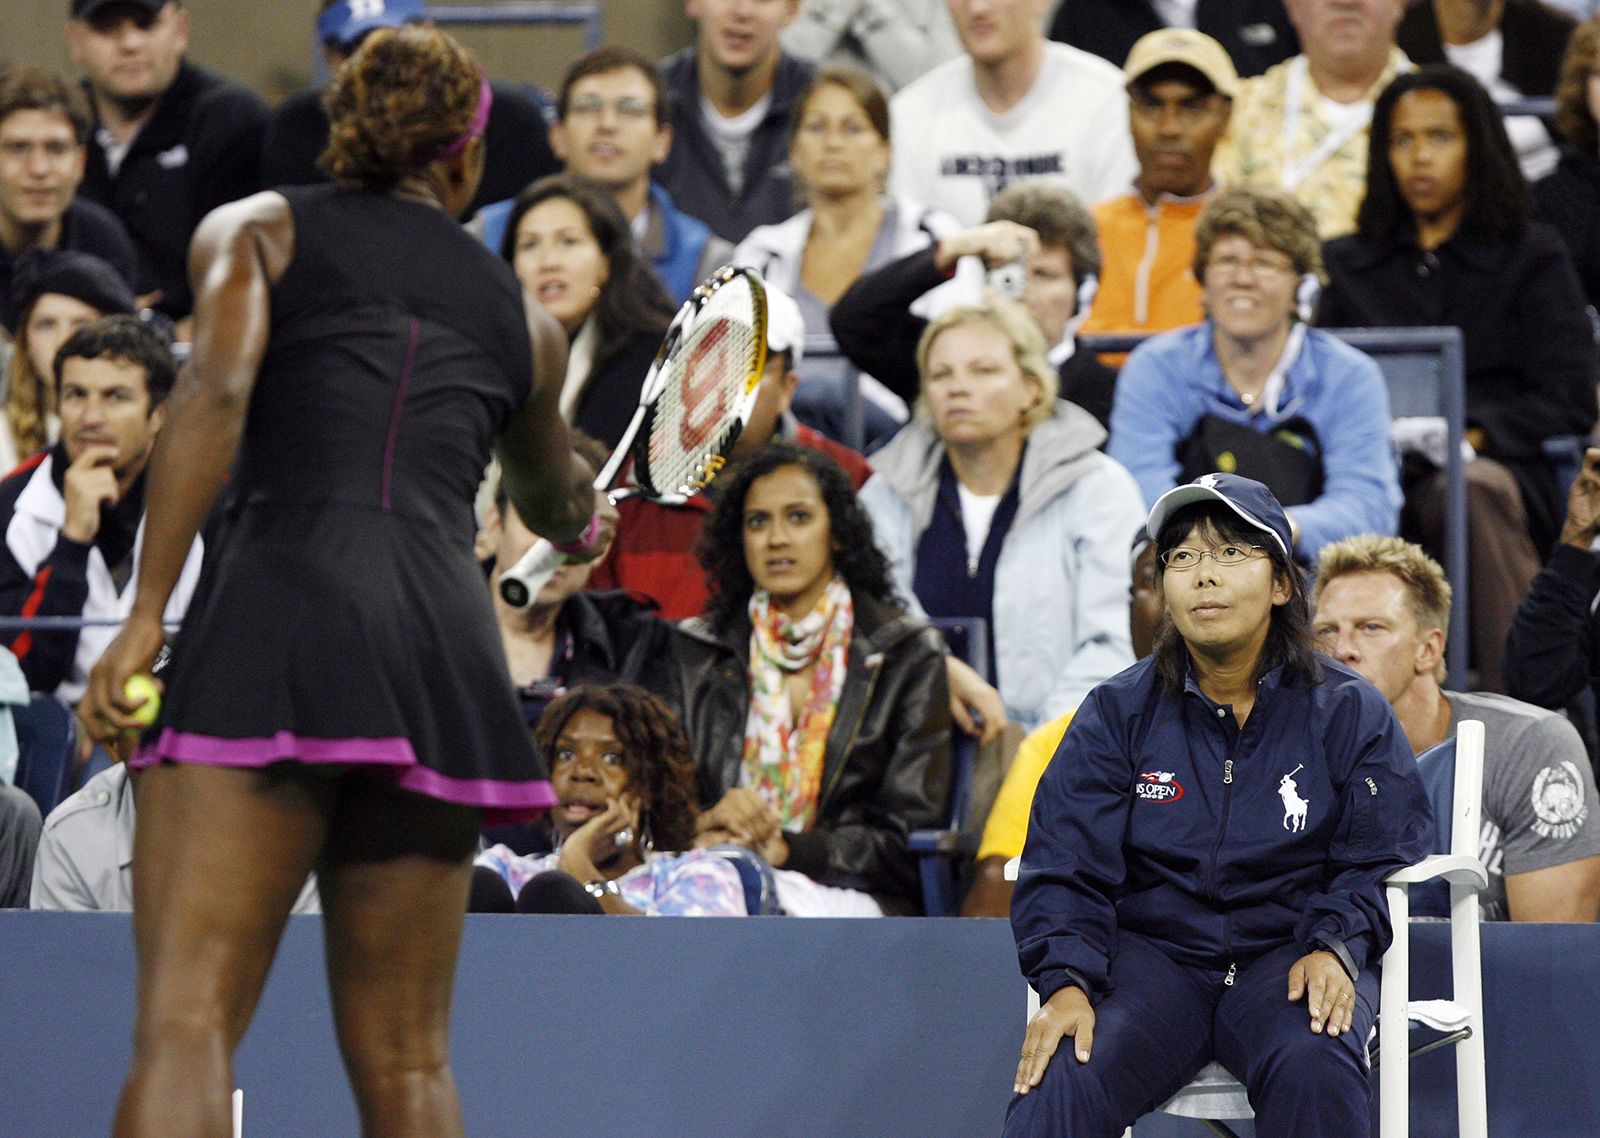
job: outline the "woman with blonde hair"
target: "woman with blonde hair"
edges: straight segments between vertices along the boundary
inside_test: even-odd
[[[1121,465],[1098,451],[1106,433],[1087,411],[1058,398],[1058,376],[1046,357],[1045,338],[1024,309],[998,299],[990,304],[952,308],[927,325],[916,353],[922,381],[915,419],[872,459],[878,475],[862,489],[862,498],[903,591],[933,617],[979,617],[990,625],[991,674],[1012,718],[1027,731],[1076,706],[1088,689],[1132,662],[1127,616],[1130,570],[1125,555],[1127,523],[1144,509],[1136,483]]]

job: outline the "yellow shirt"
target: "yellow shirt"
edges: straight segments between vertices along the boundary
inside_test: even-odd
[[[1060,744],[1065,732],[1073,717],[1070,711],[1038,727],[1023,740],[1012,762],[987,818],[977,856],[979,860],[997,855],[1008,860],[1021,854],[1025,841],[1032,800],[1038,783]]]
[[[1240,83],[1229,130],[1215,152],[1212,171],[1218,182],[1289,191],[1313,213],[1323,240],[1354,232],[1356,215],[1365,194],[1369,130],[1365,125],[1348,134],[1332,152],[1316,160],[1319,146],[1337,130],[1301,56],[1296,56]],[[1363,100],[1370,106],[1398,73],[1411,70],[1410,60],[1397,48],[1392,48],[1386,68]],[[1290,106],[1289,87],[1299,86],[1298,113]]]
[[[1192,272],[1195,251],[1194,224],[1211,194],[1185,199],[1164,196],[1152,207],[1137,193],[1103,202],[1092,210],[1103,255],[1099,286],[1083,333],[1154,333],[1197,323],[1204,319],[1201,303],[1202,291]]]

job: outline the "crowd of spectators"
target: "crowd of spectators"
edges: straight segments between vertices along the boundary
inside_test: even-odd
[[[1429,779],[1463,717],[1487,723],[1483,852],[1490,919],[1594,921],[1600,911],[1600,809],[1590,751],[1600,671],[1600,449],[1571,469],[1595,423],[1600,280],[1600,20],[1520,0],[687,0],[695,40],[664,61],[610,45],[575,58],[552,95],[493,80],[483,183],[462,222],[505,261],[569,343],[559,408],[595,471],[624,432],[675,306],[718,264],[748,264],[768,283],[767,361],[748,425],[708,493],[676,505],[629,498],[606,556],[559,570],[525,610],[506,605],[493,586],[536,540],[491,474],[480,497],[478,546],[514,685],[561,799],[549,822],[485,831],[473,906],[499,911],[731,915],[752,912],[751,865],[787,913],[867,916],[922,911],[911,832],[956,821],[984,834],[964,868],[968,915],[1004,916],[1012,893],[1000,868],[1022,850],[1034,790],[1089,691],[1149,654],[1166,617],[1144,515],[1172,487],[1217,470],[1264,482],[1283,506],[1323,649],[1379,688]],[[208,210],[263,189],[321,181],[329,121],[318,90],[276,106],[188,59],[189,9],[179,0],[73,0],[65,31],[76,77],[14,59],[0,71],[0,468],[0,616],[85,619],[4,633],[28,688],[70,705],[132,596],[144,514],[144,472],[192,326],[188,242]],[[60,908],[127,908],[136,776],[73,751],[75,794],[44,808],[0,781],[0,905]],[[1338,328],[1460,327],[1466,392],[1470,691],[1445,690],[1445,481],[1440,452],[1395,429],[1383,373]],[[421,0],[324,0],[315,31],[333,72],[383,29],[428,19]],[[856,368],[871,444],[835,429],[849,417],[818,365]],[[213,541],[227,542],[225,508],[196,543],[167,617],[180,622]],[[951,803],[952,761],[963,733],[982,744],[972,803]],[[941,619],[981,621],[987,649],[964,661],[932,626]],[[1085,336],[1144,337],[1127,355],[1101,353]]]

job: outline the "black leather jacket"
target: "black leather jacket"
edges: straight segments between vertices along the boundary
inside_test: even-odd
[[[950,720],[943,643],[938,631],[881,603],[857,597],[845,682],[826,750],[818,814],[811,831],[786,835],[791,852],[784,868],[797,870],[824,884],[869,892],[890,915],[921,912],[917,870],[906,840],[912,830],[939,825],[945,817],[950,775]],[[724,636],[713,631],[703,617],[682,623],[674,648],[683,719],[698,763],[701,805],[708,808],[740,782],[743,737],[748,711],[749,622],[744,619]]]

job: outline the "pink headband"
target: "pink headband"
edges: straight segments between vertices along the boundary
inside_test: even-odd
[[[488,120],[493,100],[492,89],[486,75],[481,78],[478,99],[474,113],[468,128],[430,158],[429,162],[452,158],[462,153],[471,141],[483,136]]]

